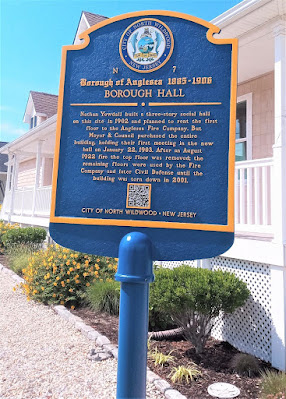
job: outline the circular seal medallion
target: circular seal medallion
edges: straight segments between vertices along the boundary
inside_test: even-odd
[[[140,73],[146,73],[154,71],[162,67],[170,58],[173,52],[174,42],[173,35],[170,29],[166,24],[159,20],[151,18],[137,20],[126,29],[121,38],[119,48],[121,58],[125,64],[131,69]]]

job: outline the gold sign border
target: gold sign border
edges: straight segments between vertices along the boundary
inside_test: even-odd
[[[184,13],[156,10],[135,12],[120,15],[103,21],[90,28],[82,33],[79,38],[84,40],[83,44],[64,46],[62,49],[62,59],[59,90],[55,152],[52,189],[50,223],[78,224],[91,225],[106,225],[119,226],[142,227],[196,230],[230,232],[234,232],[234,179],[235,157],[235,128],[236,106],[237,84],[237,67],[238,39],[233,38],[227,39],[217,39],[212,36],[220,32],[220,28],[204,20]],[[142,16],[146,17],[152,15],[174,17],[179,18],[199,24],[208,28],[206,35],[207,40],[214,45],[232,44],[231,75],[230,112],[229,137],[229,143],[228,208],[227,225],[215,224],[189,223],[171,222],[166,222],[139,220],[103,219],[96,219],[76,217],[64,217],[55,215],[56,203],[56,197],[58,174],[61,132],[62,122],[64,89],[67,52],[81,50],[85,48],[89,45],[90,39],[89,34],[107,25],[129,18]]]
[[[119,47],[119,51],[121,59],[128,68],[139,73],[147,73],[155,71],[159,69],[166,64],[169,60],[173,52],[174,46],[174,38],[172,32],[168,26],[163,22],[157,19],[153,18],[143,18],[129,25],[122,35],[120,41]],[[132,26],[136,23],[138,23],[142,21],[148,21],[146,20],[150,20],[158,22],[163,25],[165,26],[169,33],[171,38],[171,46],[169,54],[164,62],[160,65],[152,69],[148,70],[139,70],[129,65],[124,58],[122,52],[122,42],[125,34],[128,30]]]

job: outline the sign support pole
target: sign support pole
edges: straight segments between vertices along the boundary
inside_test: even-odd
[[[116,280],[121,282],[120,305],[119,330],[118,364],[117,381],[117,399],[146,399],[146,393],[147,344],[148,334],[149,296],[149,283],[154,281],[154,277],[152,267],[152,243],[145,234],[137,232],[133,232],[124,236],[120,242],[118,270],[115,276]]]

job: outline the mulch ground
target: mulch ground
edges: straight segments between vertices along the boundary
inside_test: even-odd
[[[166,366],[155,366],[152,360],[148,358],[148,365],[150,369],[167,381],[176,389],[190,399],[209,399],[212,397],[207,393],[207,389],[210,384],[217,382],[225,382],[233,384],[239,388],[241,392],[238,399],[258,399],[260,391],[259,386],[261,381],[259,377],[253,377],[241,376],[235,373],[231,367],[231,362],[235,354],[241,353],[228,343],[215,340],[211,338],[206,345],[205,352],[201,355],[197,355],[193,346],[190,342],[184,340],[172,341],[151,341],[151,351],[156,349],[164,354],[168,354],[172,351],[171,355],[174,356],[174,361],[170,364]],[[71,312],[80,317],[89,325],[108,337],[112,343],[117,343],[118,337],[118,319],[117,317],[93,311],[87,308],[80,308]],[[197,380],[187,384],[172,383],[170,379],[170,375],[172,368],[181,365],[187,367],[193,361],[198,367],[202,374]],[[260,366],[262,369],[271,368],[270,364],[260,361]]]

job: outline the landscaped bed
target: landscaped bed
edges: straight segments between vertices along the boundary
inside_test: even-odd
[[[155,366],[153,359],[148,359],[148,364],[149,368],[172,385],[176,389],[190,399],[209,399],[212,397],[207,393],[207,389],[210,384],[217,382],[225,382],[233,384],[239,388],[241,392],[239,399],[254,399],[259,398],[261,378],[257,376],[251,378],[246,376],[241,376],[235,373],[231,366],[232,359],[239,351],[227,343],[218,341],[211,338],[208,341],[204,353],[200,355],[196,355],[193,345],[189,342],[184,340],[172,341],[151,341],[150,350],[155,350],[155,346],[161,352],[167,355],[172,351],[171,355],[174,356],[174,361],[168,365],[164,366]],[[72,311],[72,313],[82,318],[85,322],[110,339],[112,343],[117,343],[118,327],[118,317],[109,315],[105,313],[95,312],[87,308],[80,308]],[[202,374],[196,381],[180,384],[171,382],[170,375],[172,368],[181,365],[186,366],[193,361],[198,367]],[[266,368],[271,369],[271,365],[259,360],[259,365],[262,369]]]
[[[196,268],[182,265],[172,270],[154,267],[155,282],[150,285],[149,329],[155,331],[178,327],[187,339],[179,338],[159,341],[149,340],[148,363],[150,369],[168,382],[188,398],[197,399],[211,398],[206,389],[213,383],[222,382],[233,384],[240,389],[239,399],[286,399],[286,374],[277,372],[266,363],[246,354],[241,354],[228,343],[214,340],[211,336],[211,330],[217,317],[221,312],[232,313],[238,308],[243,307],[250,295],[247,285],[232,273]],[[117,343],[120,284],[114,281],[114,275],[117,269],[117,259],[99,256],[84,254],[56,245],[40,249],[46,232],[41,229],[27,228],[23,229],[0,222],[0,245],[5,255],[0,257],[0,262],[24,277],[25,283],[20,285],[27,298],[47,304],[63,304],[99,332],[107,336],[112,343]],[[272,374],[261,377],[261,373],[270,370]]]

